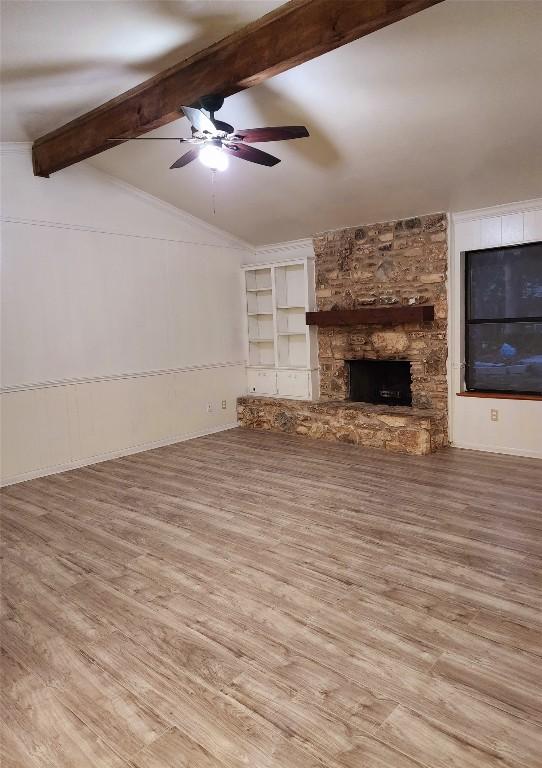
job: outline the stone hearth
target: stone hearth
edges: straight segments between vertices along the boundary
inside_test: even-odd
[[[446,445],[446,418],[444,414],[429,409],[356,403],[347,401],[299,401],[251,395],[238,398],[238,417],[240,426],[303,435],[313,438],[346,442],[370,447],[381,448],[400,453],[424,455]]]
[[[318,348],[320,375],[320,401],[314,402],[251,396],[238,399],[238,416],[242,426],[296,433],[331,440],[339,440],[401,452],[426,454],[447,444],[447,305],[446,282],[447,258],[447,215],[440,213],[425,216],[328,232],[314,237],[317,309],[321,312],[337,310],[357,310],[370,307],[427,305],[434,306],[434,320],[376,325],[369,324],[323,327],[318,328]],[[374,405],[349,401],[348,361],[357,360],[410,361],[412,406]]]

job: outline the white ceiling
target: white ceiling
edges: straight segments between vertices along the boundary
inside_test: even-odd
[[[460,210],[542,196],[542,2],[538,0],[448,0],[441,4],[229,98],[219,116],[239,128],[283,124],[306,124],[312,136],[295,142],[261,146],[284,161],[271,169],[232,159],[229,170],[215,178],[216,216],[212,208],[211,173],[198,163],[171,172],[168,167],[184,150],[174,142],[135,142],[116,147],[90,160],[91,164],[257,245],[307,236],[326,229],[440,210]],[[29,2],[19,0],[2,2],[3,28],[2,62],[3,66],[2,139],[20,141],[34,138],[132,86],[280,4],[261,0],[208,0],[204,2],[109,2]],[[149,135],[189,136],[188,123],[183,119]]]

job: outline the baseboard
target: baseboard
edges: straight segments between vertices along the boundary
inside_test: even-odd
[[[199,431],[173,436],[157,441],[140,444],[116,451],[95,455],[63,464],[49,467],[41,468],[7,478],[0,483],[0,487],[4,487],[34,479],[64,472],[141,452],[182,442],[239,427],[238,421]]]
[[[542,451],[531,451],[519,448],[499,447],[489,447],[486,445],[468,444],[466,443],[452,442],[451,447],[482,452],[516,456],[528,458],[542,459]]]

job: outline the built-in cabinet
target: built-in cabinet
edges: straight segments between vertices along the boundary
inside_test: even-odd
[[[314,263],[312,258],[307,257],[299,260],[243,267],[243,286],[246,310],[246,339],[247,389],[248,393],[300,399],[311,399],[317,396],[317,348],[316,329],[306,325],[305,312],[314,310]]]

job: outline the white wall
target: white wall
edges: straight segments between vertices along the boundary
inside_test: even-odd
[[[463,316],[464,296],[464,261],[462,255],[465,251],[542,240],[542,199],[487,209],[453,214],[450,253],[450,379],[450,431],[452,444],[464,448],[537,457],[542,457],[542,402],[536,401],[467,397],[459,397],[455,394],[463,390],[464,331]],[[490,409],[498,409],[498,421],[493,423],[490,419]]]
[[[2,145],[3,206],[2,217],[2,482],[8,483],[220,429],[235,423],[235,397],[244,391],[242,311],[239,287],[239,264],[252,250],[242,242],[82,163],[43,180],[33,177],[28,146]]]

